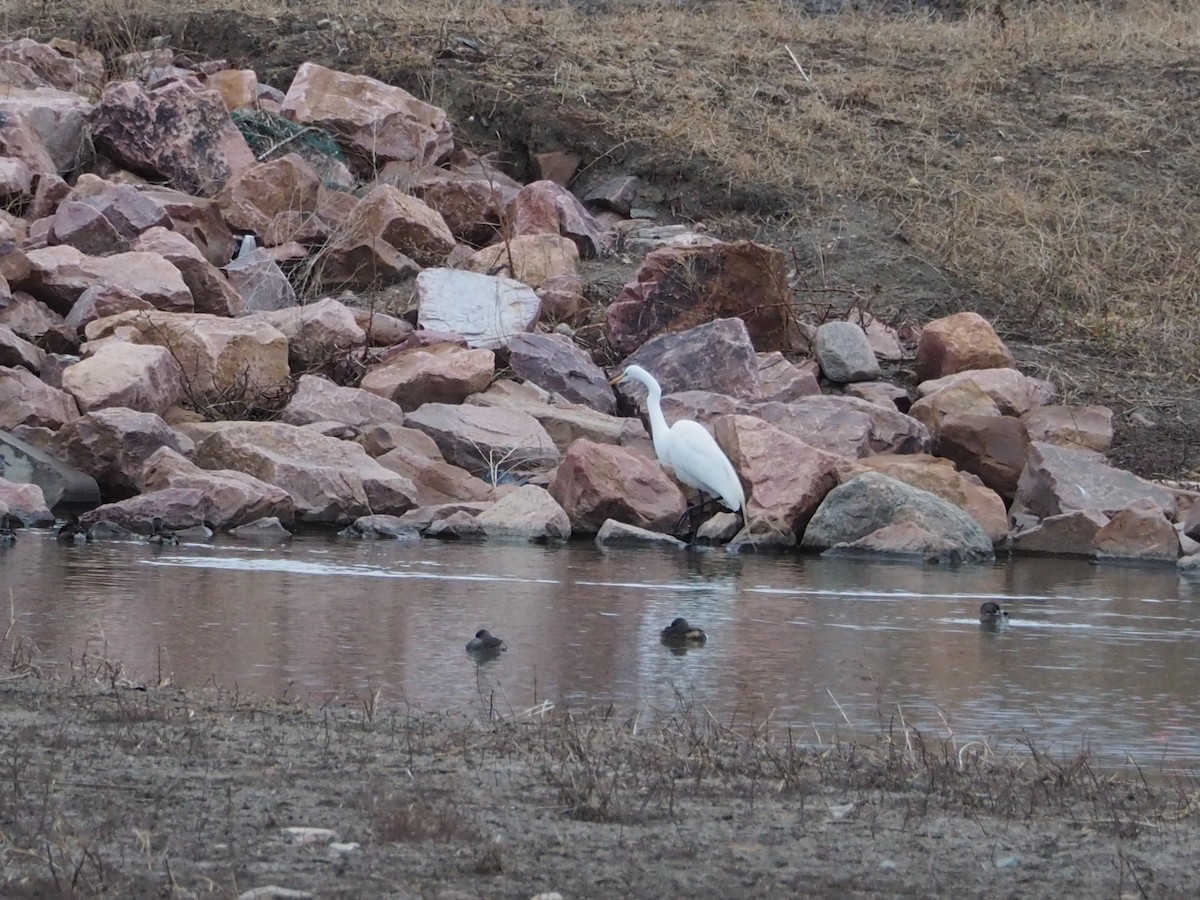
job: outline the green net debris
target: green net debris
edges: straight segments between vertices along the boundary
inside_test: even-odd
[[[230,116],[259,161],[269,161],[295,152],[313,167],[328,187],[343,189],[350,187],[346,182],[348,174],[347,160],[330,131],[314,126],[298,124],[280,115],[262,111],[236,110]]]

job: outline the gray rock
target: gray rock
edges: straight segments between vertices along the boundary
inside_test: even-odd
[[[686,549],[686,543],[670,535],[609,519],[604,522],[597,533],[594,544],[601,549],[615,547],[648,546],[662,546]]]
[[[623,361],[622,368],[631,364],[640,365],[654,376],[666,394],[684,391],[705,390],[745,400],[761,400],[758,356],[745,325],[741,319],[718,320],[683,331],[663,334],[649,340]],[[642,403],[647,391],[639,384],[631,383],[618,386],[618,391],[628,400]]]
[[[229,530],[229,534],[240,539],[265,542],[281,542],[291,540],[293,536],[291,532],[286,529],[278,517],[265,517],[243,525],[237,526]]]
[[[1169,489],[1149,482],[1131,473],[1110,466],[1101,454],[1088,450],[1066,448],[1042,442],[1033,442],[1030,446],[1027,463],[1018,481],[1015,502],[1042,519],[1076,510],[1095,510],[1110,517],[1139,499],[1149,499],[1169,517],[1173,517],[1176,506],[1175,496]]]
[[[557,464],[560,454],[549,434],[533,416],[516,410],[469,405],[459,406],[437,403],[428,403],[406,415],[406,425],[422,431],[432,437],[448,462],[495,483],[499,474],[544,469]]]
[[[340,537],[367,539],[403,539],[420,538],[421,530],[414,525],[405,522],[402,517],[386,515],[370,515],[360,517],[351,524],[338,533]]]
[[[276,311],[296,306],[298,302],[294,289],[274,258],[264,249],[259,248],[230,262],[224,269],[230,283],[243,300],[247,309],[251,311]]]
[[[527,332],[537,320],[542,302],[532,288],[514,279],[446,268],[427,268],[417,276],[415,295],[418,305],[418,324],[419,328],[458,332],[463,335],[471,348],[497,349],[505,347],[513,336]]]
[[[836,384],[877,380],[881,374],[877,358],[863,329],[854,323],[842,321],[832,321],[821,325],[817,330],[814,349],[815,355],[823,373],[828,380]]]
[[[517,376],[546,390],[560,395],[569,401],[584,405],[603,413],[612,414],[616,408],[615,395],[603,371],[568,337],[557,334],[530,334],[515,335],[509,342],[510,366]]]

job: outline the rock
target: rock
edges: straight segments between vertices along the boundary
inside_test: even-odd
[[[0,279],[0,324],[9,328],[17,335],[28,341],[35,342],[48,330],[63,323],[63,317],[42,303],[23,291],[7,293],[7,284]]]
[[[0,93],[0,151],[4,155],[19,158],[36,174],[72,171],[86,157],[85,136],[96,137],[93,122],[94,104],[76,93],[43,86],[23,87],[7,84]]]
[[[292,498],[297,518],[305,522],[346,522],[371,513],[400,514],[416,505],[416,490],[411,481],[380,465],[357,444],[326,437],[307,429],[276,422],[230,422],[200,442],[194,459],[205,469],[233,469],[284,489]]]
[[[439,213],[416,198],[403,193],[392,185],[377,185],[358,203],[345,227],[349,233],[362,239],[376,239],[386,243],[423,266],[441,266],[455,245],[454,236]]]
[[[658,546],[674,547],[680,549],[686,549],[687,543],[668,534],[643,528],[612,519],[606,519],[598,530],[594,542],[597,547],[603,549],[615,547]]]
[[[83,47],[71,41],[57,39],[50,43],[40,43],[29,38],[4,41],[0,46],[0,60],[22,63],[55,88],[94,97],[104,83],[105,73],[103,56],[97,51]]]
[[[797,544],[796,534],[790,529],[765,519],[754,519],[731,538],[725,548],[727,553],[736,554],[761,553],[779,553],[793,550]]]
[[[79,201],[69,200],[59,205],[50,221],[47,242],[51,245],[68,245],[90,256],[103,256],[127,251],[131,248],[129,240],[120,234],[112,223],[97,208]]]
[[[514,237],[507,241],[490,245],[477,251],[463,263],[462,269],[491,276],[504,275],[538,290],[553,279],[578,275],[579,252],[573,241],[555,234],[539,234]]]
[[[249,317],[235,320],[200,314],[186,315],[154,311],[125,313],[92,322],[86,329],[89,341],[96,341],[115,333],[127,332],[134,343],[159,345],[168,348],[183,370],[183,381],[189,402],[220,407],[216,411],[246,407],[269,407],[277,402],[289,387],[288,342],[284,335],[266,322]]]
[[[294,505],[289,494],[281,488],[239,471],[202,469],[170,448],[163,447],[147,458],[142,472],[141,483],[143,491],[164,491],[168,489],[184,489],[200,491],[202,497],[201,508],[203,521],[215,529],[224,529],[269,518],[279,525],[281,521],[291,523],[295,517]]]
[[[549,325],[553,325],[556,331],[564,327],[578,327],[587,324],[590,314],[590,303],[585,296],[582,278],[578,275],[562,275],[549,277],[535,290],[541,301],[541,320]]]
[[[883,407],[853,397],[821,395],[801,398],[788,404],[762,403],[754,409],[755,414],[808,443],[846,456],[839,448],[863,447],[857,455],[872,453],[926,453],[932,448],[928,431],[919,421],[896,410]],[[860,443],[860,429],[865,418],[864,443]],[[839,431],[845,436],[838,440]]]
[[[1097,559],[1160,560],[1174,562],[1180,557],[1180,543],[1177,533],[1159,506],[1152,500],[1145,499],[1136,501],[1113,515],[1108,523],[1097,531],[1094,542]]]
[[[1013,552],[1081,556],[1091,556],[1094,552],[1097,533],[1109,523],[1109,518],[1101,513],[1093,510],[1077,510],[1045,518],[1031,528],[1015,533],[1012,538]]]
[[[0,366],[11,367],[22,367],[34,373],[39,373],[46,354],[36,346],[20,337],[8,326],[0,325]]]
[[[82,337],[86,332],[86,326],[97,319],[134,310],[152,310],[153,306],[128,290],[117,286],[105,285],[98,285],[86,289],[72,306],[64,323]]]
[[[839,481],[846,482],[868,470],[875,471],[935,495],[965,511],[982,526],[994,545],[1002,542],[1008,534],[1008,518],[1004,500],[993,490],[985,486],[977,476],[958,471],[950,461],[923,454],[916,453],[901,455],[878,455],[843,463],[839,470]]]
[[[405,446],[398,446],[377,457],[377,461],[386,468],[407,478],[414,484],[417,494],[417,502],[421,507],[458,501],[471,502],[490,501],[493,497],[493,486],[462,468],[443,461],[435,446],[436,456],[431,457]]]
[[[1015,358],[986,319],[974,312],[962,312],[929,322],[924,328],[917,346],[916,371],[918,380],[922,382],[973,369],[1016,368]]]
[[[428,526],[422,534],[426,537],[447,540],[457,540],[466,537],[487,537],[483,527],[471,513],[459,510],[444,518],[437,519]]]
[[[743,482],[749,488],[745,510],[746,523],[764,519],[777,529],[784,528],[796,534],[801,533],[825,497],[837,484],[837,468],[840,457],[815,448],[760,419],[750,416],[727,416],[716,419],[714,431],[719,444],[726,452]]]
[[[154,253],[162,257],[177,269],[191,294],[195,312],[230,317],[243,315],[247,310],[246,302],[221,271],[208,260],[198,247],[181,234],[166,228],[154,227],[145,231],[136,239],[134,247],[137,251]]]
[[[606,414],[613,414],[616,409],[615,396],[603,371],[570,338],[555,334],[523,334],[512,336],[508,345],[511,369],[518,377],[560,395],[570,402],[581,404]]]
[[[595,532],[609,519],[659,531],[669,531],[677,525],[686,508],[683,493],[657,462],[623,448],[580,440],[571,446],[564,456],[549,490],[551,495],[567,513],[574,530],[586,533]]]
[[[338,228],[322,248],[312,273],[313,285],[323,289],[344,288],[359,290],[374,289],[394,284],[419,272],[421,268],[415,261],[369,230],[367,223],[353,228]],[[358,209],[355,205],[342,221],[353,221]]]
[[[593,258],[607,254],[613,243],[613,237],[567,189],[553,182],[542,180],[525,185],[509,205],[507,215],[512,237],[540,234],[549,234],[565,236],[574,242],[582,258]]]
[[[530,287],[512,279],[450,269],[433,268],[422,271],[417,278],[415,295],[418,306],[418,328],[457,332],[464,335],[470,347],[492,349],[505,347],[512,336],[528,331],[538,319],[541,301]]]
[[[229,262],[234,252],[234,237],[214,201],[164,187],[147,187],[140,191],[163,208],[171,219],[171,229],[182,235],[200,250],[205,259],[215,267],[221,267]]]
[[[64,316],[85,290],[98,284],[119,287],[148,302],[157,309],[174,312],[187,312],[193,309],[193,298],[178,269],[157,253],[131,252],[102,257],[88,256],[72,247],[59,245],[30,251],[27,256],[32,268],[25,289]]]
[[[471,161],[464,157],[450,168],[426,166],[394,179],[390,170],[395,164],[385,165],[378,178],[393,184],[404,192],[413,194],[439,213],[454,236],[461,240],[476,244],[488,243],[499,232],[503,212],[523,186],[477,160]]]
[[[402,517],[386,515],[370,515],[360,517],[340,532],[339,537],[366,539],[411,539],[420,537],[420,530],[414,526],[405,523]]]
[[[1030,442],[1024,426],[1019,419],[1004,416],[955,415],[943,420],[936,445],[938,455],[947,458],[964,470],[974,474],[1008,501],[1015,496],[1020,478],[1028,457]]]
[[[17,483],[3,476],[3,453],[5,448],[3,442],[4,433],[0,431],[0,515],[10,515],[19,520],[21,527],[45,527],[53,524],[55,519],[48,506],[40,486],[32,483]]]
[[[854,323],[843,321],[830,321],[817,328],[814,350],[816,358],[825,377],[831,382],[838,384],[861,381],[871,381],[879,378],[881,372],[878,361],[863,329]]]
[[[621,353],[631,353],[660,333],[683,331],[716,319],[741,318],[756,350],[789,350],[788,324],[792,315],[792,300],[788,285],[786,256],[782,251],[746,241],[694,247],[668,247],[650,252],[637,273],[635,281],[626,285],[606,310],[609,343]]]
[[[1014,369],[995,368],[991,369],[969,370],[934,380],[921,382],[918,386],[918,393],[923,398],[950,387],[970,382],[995,402],[1003,415],[1020,416],[1032,408],[1049,403],[1055,397],[1055,387],[1048,382],[1030,378]]]
[[[571,532],[570,521],[566,513],[545,489],[534,485],[524,485],[500,498],[492,507],[476,516],[475,520],[489,537],[504,536],[517,537],[540,541],[569,539]]]
[[[298,299],[291,283],[271,254],[262,248],[257,248],[244,255],[240,255],[228,264],[224,270],[231,286],[241,298],[246,310],[267,312],[288,309],[297,305]]]
[[[973,417],[998,417],[1002,414],[996,402],[974,380],[964,380],[922,397],[910,406],[909,415],[925,424],[936,441],[945,420],[956,416],[965,415]]]
[[[211,90],[196,90],[179,81],[171,81],[150,90],[135,82],[111,82],[104,90],[92,129],[92,137],[98,148],[126,169],[151,179],[163,179],[181,191],[208,196],[216,194],[231,177],[255,163],[254,155],[229,116],[220,94]]]
[[[73,397],[44,383],[35,375],[23,367],[0,367],[0,430],[9,430],[19,425],[50,428],[56,430],[79,416],[79,410]]]
[[[403,425],[404,411],[395,403],[362,389],[341,387],[322,377],[313,375],[302,375],[298,380],[296,390],[278,420],[291,425],[305,425],[323,421],[334,421],[361,428],[371,425],[384,424]]]
[[[568,151],[555,150],[536,154],[533,158],[534,170],[539,180],[549,180],[566,187],[574,176],[581,162],[581,158],[578,154]]]
[[[1193,540],[1200,540],[1200,502],[1193,502],[1189,508],[1182,522],[1182,533]]]
[[[225,69],[206,75],[205,84],[220,94],[227,110],[232,111],[238,109],[254,109],[257,105],[258,82],[256,72],[252,70]]]
[[[292,539],[293,534],[285,528],[280,520],[275,517],[265,517],[246,524],[234,527],[228,530],[229,535],[240,539],[266,543],[286,542]]]
[[[169,408],[181,402],[185,397],[180,368],[169,350],[161,346],[132,344],[123,341],[104,343],[89,357],[65,369],[62,378],[62,388],[74,397],[81,411],[85,413],[110,407],[119,407],[161,415]]]
[[[483,349],[471,350],[448,343],[402,350],[386,362],[368,371],[360,382],[362,389],[394,402],[409,412],[428,402],[459,404],[470,395],[486,388],[494,374],[495,357],[492,351]]]
[[[87,175],[81,175],[67,202],[78,201],[97,210],[114,228],[120,237],[128,241],[134,241],[144,232],[153,228],[171,228],[171,219],[164,207],[152,197],[127,184],[115,184]]]
[[[1176,503],[1175,497],[1170,490],[1142,479],[1131,473],[1111,467],[1101,454],[1087,450],[1064,448],[1041,442],[1031,442],[1026,466],[1020,477],[1014,502],[1043,519],[1076,510],[1095,510],[1111,517],[1139,499],[1148,499],[1170,517],[1174,514]]]
[[[441,453],[433,439],[421,431],[385,422],[360,426],[359,442],[372,458],[377,458],[398,447],[404,448],[426,458],[442,460]]]
[[[8,157],[0,157],[0,204],[6,209],[21,209],[32,199],[33,189],[33,174],[28,165],[19,159]]]
[[[444,110],[420,101],[404,90],[367,77],[338,72],[306,61],[296,73],[282,104],[281,113],[299,124],[319,126],[335,133],[361,172],[372,172],[377,164],[394,159],[435,166],[453,150],[453,130]]]
[[[344,358],[349,350],[364,345],[366,337],[351,310],[335,299],[327,297],[313,303],[261,314],[261,318],[270,323],[288,338],[290,362],[295,370],[313,370],[331,365]]]
[[[470,404],[517,410],[533,416],[545,429],[558,449],[563,452],[578,439],[628,446],[641,440],[649,441],[645,428],[639,421],[606,415],[584,406],[562,402],[551,403],[549,395],[530,383],[522,384],[501,380],[493,383],[482,393],[474,394],[466,401]]]
[[[33,445],[17,435],[0,430],[0,476],[12,483],[37,486],[45,503],[52,507],[64,504],[93,506],[101,501],[99,487],[91,476],[62,462],[42,448]],[[10,511],[14,508],[10,500]],[[24,519],[27,524],[34,524]]]
[[[887,550],[900,555],[916,555],[952,561],[985,561],[994,558],[992,543],[980,525],[964,511],[935,495],[876,472],[868,472],[854,478],[830,492],[807,526],[802,543],[806,548],[827,549],[848,544],[867,551]],[[875,539],[862,543],[863,538]],[[876,536],[883,528],[888,530]]]
[[[364,331],[366,345],[376,347],[389,347],[401,343],[413,332],[414,328],[408,321],[374,310],[352,305],[352,293],[343,296],[358,325]]]
[[[447,503],[422,506],[408,512],[403,515],[400,520],[401,527],[414,530],[419,533],[423,532],[435,522],[445,520],[460,512],[466,512],[471,519],[491,506],[491,502],[460,502]],[[477,528],[477,534],[482,537],[482,530]]]
[[[1181,578],[1188,581],[1200,581],[1200,552],[1177,560],[1177,567]]]
[[[276,217],[285,212],[298,212],[312,215],[316,213],[321,183],[320,175],[298,154],[290,153],[279,158],[251,165],[234,175],[214,198],[226,221],[233,230],[265,236]]]
[[[904,351],[897,331],[876,318],[868,312],[862,311],[855,311],[852,320],[861,327],[866,336],[873,353],[877,360],[884,360],[892,362],[901,361],[904,357]]]
[[[1092,450],[1103,453],[1110,448],[1113,438],[1113,414],[1111,409],[1101,406],[1072,407],[1068,406],[1040,406],[1027,411],[1021,418],[1030,440],[1063,446]]]
[[[806,397],[820,394],[820,388],[815,375],[792,364],[778,351],[757,354],[760,391],[763,400],[787,403]]]
[[[903,413],[911,415],[912,405],[907,392],[903,387],[884,382],[859,382],[859,383],[847,385],[845,390],[846,395],[858,398],[887,409],[896,409]],[[933,430],[925,420],[917,419],[923,422],[932,434]]]
[[[103,505],[82,515],[81,522],[88,527],[103,524],[136,534],[148,536],[152,533],[154,517],[162,517],[164,528],[175,532],[204,526],[206,506],[204,491],[192,488],[170,488],[146,492],[123,500]]]
[[[623,361],[621,368],[634,364],[640,365],[653,375],[666,394],[682,391],[705,390],[747,400],[761,399],[758,377],[758,358],[744,323],[739,319],[721,319],[686,331],[664,334],[647,342],[636,352]],[[616,390],[628,401],[644,402],[646,391],[639,383],[621,384]]]
[[[146,460],[161,447],[167,447],[185,456],[193,450],[192,442],[171,429],[157,414],[120,408],[109,408],[88,413],[62,426],[54,440],[54,453],[72,466],[96,478],[104,497],[122,499],[140,492],[142,471]]]
[[[477,406],[456,406],[440,403],[427,403],[407,415],[405,424],[424,432],[433,438],[447,461],[495,484],[503,474],[540,470],[558,464],[560,453],[543,427],[530,415],[518,411]]]

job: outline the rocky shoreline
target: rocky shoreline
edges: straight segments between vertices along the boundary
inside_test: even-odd
[[[898,331],[863,311],[844,321],[806,321],[794,299],[797,272],[780,249],[656,220],[650,186],[626,172],[595,173],[567,151],[531,158],[538,180],[519,184],[487,156],[458,145],[448,113],[383,82],[305,62],[285,93],[219,61],[184,66],[168,49],[140,51],[110,62],[77,43],[21,40],[1,44],[0,190],[8,210],[0,215],[0,509],[23,526],[53,525],[55,508],[86,507],[80,523],[95,536],[149,533],[153,518],[202,534],[244,528],[261,538],[284,540],[297,524],[337,524],[350,536],[558,540],[596,536],[601,544],[670,540],[690,497],[658,462],[638,413],[642,388],[612,390],[609,376],[636,362],[663,384],[666,419],[693,418],[709,427],[741,477],[748,498],[741,517],[719,513],[701,526],[696,539],[742,552],[807,550],[939,561],[983,561],[1001,552],[1077,555],[1109,560],[1178,563],[1183,574],[1200,572],[1200,491],[1150,482],[1106,463],[1113,413],[1102,406],[1057,405],[1055,385],[1020,373],[1013,354],[983,317],[967,311]],[[636,276],[604,304],[587,299],[581,265],[617,257],[634,267]],[[905,365],[916,373],[909,385],[883,376]],[[126,74],[108,81],[109,63]]]

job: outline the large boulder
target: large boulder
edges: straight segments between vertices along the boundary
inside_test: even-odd
[[[339,361],[351,350],[364,345],[366,337],[352,310],[334,298],[326,297],[314,303],[259,314],[260,318],[270,323],[288,338],[290,363],[298,370],[323,368]]]
[[[1033,442],[1030,446],[1027,462],[1018,482],[1015,502],[1040,519],[1077,510],[1093,510],[1111,517],[1138,500],[1147,499],[1169,516],[1174,516],[1177,498],[1169,489],[1149,482],[1131,473],[1111,467],[1101,454],[1089,450],[1065,448],[1042,442]]]
[[[318,422],[338,422],[360,428],[371,425],[404,424],[404,412],[399,405],[366,390],[339,386],[321,376],[303,375],[298,380],[296,390],[280,415],[280,421],[294,425],[306,425]]]
[[[127,169],[148,178],[165,180],[181,191],[208,196],[216,194],[232,176],[256,163],[254,154],[231,119],[219,93],[211,90],[197,90],[180,81],[171,81],[150,90],[135,82],[115,82],[108,85],[102,96],[92,128],[92,137],[98,148]]]
[[[817,328],[813,347],[815,356],[822,372],[829,381],[835,384],[877,380],[881,372],[877,358],[863,329],[854,323],[845,321],[832,321],[823,324]]]
[[[242,300],[243,308],[254,311],[276,311],[294,307],[299,303],[294,287],[272,254],[262,248],[256,248],[244,255],[240,254],[223,268],[230,285]]]
[[[994,401],[1000,412],[1005,415],[1020,416],[1035,407],[1050,403],[1057,392],[1053,384],[1043,380],[1031,378],[1012,368],[981,368],[967,370],[921,382],[916,390],[923,399],[948,388],[970,383]]]
[[[162,207],[170,217],[172,230],[182,235],[200,250],[205,259],[214,266],[220,267],[229,262],[235,251],[235,240],[215,201],[165,187],[143,186],[141,192]],[[198,310],[206,312],[216,312],[213,310]]]
[[[430,268],[423,271],[417,276],[415,296],[418,306],[418,326],[424,329],[455,332],[464,335],[470,347],[492,349],[504,348],[513,336],[529,331],[537,321],[542,303],[532,288],[513,279],[445,268]]]
[[[1110,521],[1108,516],[1094,510],[1076,510],[1044,518],[1038,524],[1015,533],[1012,537],[1011,546],[1014,552],[1053,555],[1090,556],[1095,552],[1097,535]]]
[[[509,474],[548,469],[558,463],[560,454],[549,434],[533,416],[516,410],[478,406],[458,406],[440,403],[427,403],[406,415],[406,425],[421,430],[434,439],[446,460],[494,484]]]
[[[356,205],[349,219],[343,226],[346,233],[364,240],[382,241],[423,266],[441,266],[455,245],[455,238],[439,213],[415,197],[405,194],[391,185],[383,184],[375,187]]]
[[[495,369],[495,354],[490,350],[464,348],[452,343],[440,343],[425,347],[416,347],[400,351],[365,374],[360,383],[362,389],[398,404],[403,409],[411,411],[428,402],[458,404],[470,395],[485,389],[493,377]]]
[[[616,410],[615,395],[603,370],[568,337],[558,334],[521,334],[510,338],[508,346],[510,367],[518,377],[543,389],[560,395],[568,401],[590,407],[602,413],[611,414]]]
[[[513,199],[507,208],[507,218],[512,237],[540,234],[561,235],[574,241],[581,257],[592,258],[606,254],[611,248],[613,236],[599,223],[575,196],[562,186],[550,181],[542,180],[525,185]]]
[[[338,72],[307,61],[299,68],[282,104],[282,113],[302,125],[316,125],[336,133],[361,172],[373,172],[376,165],[393,159],[419,164],[438,164],[453,150],[453,130],[445,111],[421,101],[402,89],[368,77]]]
[[[820,395],[800,398],[787,404],[763,403],[754,410],[756,414],[786,431],[816,446],[824,446],[824,436],[817,437],[825,422],[836,428],[842,422],[850,424],[852,433],[858,433],[857,424],[864,416],[868,424],[865,437],[865,453],[925,453],[931,449],[931,439],[928,431],[922,423],[894,408],[890,409],[855,397]],[[827,447],[833,452],[840,452],[832,447]]]
[[[683,331],[716,319],[735,318],[742,320],[755,349],[765,351],[790,349],[789,326],[792,315],[792,300],[787,275],[787,260],[784,252],[745,240],[732,243],[718,242],[708,246],[666,247],[648,254],[632,283],[626,285],[606,310],[609,341],[620,352],[631,353],[661,332]]]
[[[134,247],[137,251],[154,253],[162,257],[177,269],[191,294],[195,312],[228,317],[241,315],[247,311],[246,302],[221,271],[206,258],[202,251],[182,234],[162,227],[155,227],[147,230],[137,237]]]
[[[1108,522],[1096,532],[1094,543],[1097,557],[1103,559],[1176,561],[1180,555],[1179,535],[1159,506],[1152,500],[1140,499],[1114,514]]]
[[[449,166],[423,166],[411,172],[397,172],[393,170],[407,168],[401,164],[388,164],[380,171],[379,180],[394,184],[406,193],[412,193],[440,214],[456,238],[475,244],[486,243],[497,235],[504,210],[521,189],[522,185],[505,175],[462,153],[456,153]]]
[[[125,499],[105,504],[83,514],[80,518],[82,524],[89,528],[101,523],[136,534],[150,535],[153,530],[153,521],[156,517],[163,519],[163,526],[169,530],[179,530],[203,527],[207,522],[206,517],[210,508],[204,491],[199,488],[170,487],[146,492]]]
[[[923,327],[917,348],[916,371],[919,382],[968,370],[1009,367],[1016,368],[1015,358],[986,319],[974,312],[962,312],[929,322]]]
[[[986,561],[994,558],[992,542],[980,524],[963,510],[933,494],[877,472],[866,472],[835,488],[825,499],[807,527],[802,542],[805,547],[824,550],[833,548],[871,552],[885,551],[898,556],[943,559],[951,561]]]
[[[0,366],[11,367],[22,367],[34,373],[40,372],[45,356],[44,351],[28,341],[17,335],[13,329],[4,325],[0,325]]]
[[[239,471],[284,489],[291,496],[297,517],[302,521],[348,523],[361,516],[373,513],[398,515],[416,506],[416,490],[411,481],[382,466],[367,455],[361,445],[324,436],[311,429],[274,422],[230,422],[200,442],[195,457],[197,464],[206,469]]]
[[[758,352],[758,366],[760,389],[763,400],[787,403],[806,397],[819,395],[821,391],[815,372],[809,368],[803,368],[790,363],[780,351]]]
[[[0,95],[0,153],[21,159],[35,174],[55,174],[75,169],[85,157],[87,134],[96,135],[93,120],[95,105],[77,93],[46,86],[24,87],[7,83]]]
[[[475,405],[498,407],[524,412],[534,417],[551,437],[558,449],[563,452],[578,439],[587,439],[599,443],[617,444],[627,446],[648,440],[645,428],[639,420],[606,415],[586,406],[562,402],[551,402],[552,397],[531,383],[519,384],[505,380],[498,380],[481,393],[472,394],[466,402]]]
[[[6,431],[0,430],[0,476],[12,483],[34,485],[38,487],[46,504],[51,507],[63,504],[94,505],[100,501],[100,491],[95,479],[39,448]]]
[[[106,498],[122,499],[140,492],[142,471],[146,460],[160,448],[167,447],[186,456],[195,448],[190,440],[174,431],[158,415],[121,408],[109,408],[85,414],[64,426],[55,436],[53,443],[55,454],[71,465],[95,478]]]
[[[976,475],[987,485],[1007,500],[1013,498],[1026,463],[1030,441],[1023,422],[1015,417],[1003,416],[954,415],[942,421],[936,445],[937,454],[950,460],[962,469]]]
[[[376,458],[380,465],[409,479],[415,486],[417,493],[417,503],[422,507],[453,502],[478,502],[491,500],[494,486],[462,469],[443,460],[435,447],[436,456],[430,456],[405,445],[395,447]]]
[[[297,212],[314,214],[317,208],[321,179],[315,170],[298,154],[291,153],[279,158],[255,164],[234,175],[214,198],[226,221],[235,230],[265,236],[276,217],[285,212]]]
[[[3,469],[0,467],[0,516],[11,515],[18,519],[23,527],[53,525],[54,519],[40,486],[32,483],[18,483],[3,477]],[[0,454],[4,448],[0,443]]]
[[[274,517],[282,522],[292,522],[295,514],[292,498],[283,488],[270,484],[243,472],[232,470],[204,470],[170,448],[164,447],[156,451],[146,460],[142,474],[142,490],[149,492],[170,489],[193,489],[201,492],[203,508],[202,520],[215,529],[223,529],[249,523],[265,517]]]
[[[79,417],[80,413],[75,400],[70,394],[47,385],[26,368],[0,366],[0,430],[10,430],[19,425],[50,428],[54,430]]]
[[[542,541],[551,540],[566,540],[571,535],[571,522],[566,512],[544,488],[533,485],[524,485],[506,494],[491,507],[475,517],[476,523],[481,526],[488,537],[502,536],[523,538]]]
[[[1052,405],[1036,407],[1025,413],[1021,419],[1030,440],[1077,448],[1087,449],[1103,453],[1110,448],[1114,435],[1112,410],[1106,407],[1093,405],[1080,407]]]
[[[66,315],[84,291],[96,285],[109,285],[122,288],[148,302],[157,309],[172,312],[192,311],[194,304],[193,297],[179,270],[159,254],[135,251],[102,257],[89,256],[70,246],[58,245],[29,251],[27,257],[32,268],[24,288],[61,315]]]
[[[491,275],[505,275],[536,289],[541,288],[553,279],[577,275],[578,269],[579,251],[570,239],[554,234],[537,234],[516,237],[484,247],[463,262],[462,268],[474,272]]]
[[[566,511],[575,532],[594,533],[609,519],[657,531],[669,531],[676,526],[686,509],[686,502],[682,491],[657,462],[624,448],[579,440],[568,449],[549,489],[551,496]]]
[[[109,407],[121,407],[161,415],[185,398],[180,367],[168,349],[154,345],[140,345],[119,341],[109,341],[100,345],[92,355],[65,369],[62,378],[62,388],[74,397],[81,411],[85,413]]]

